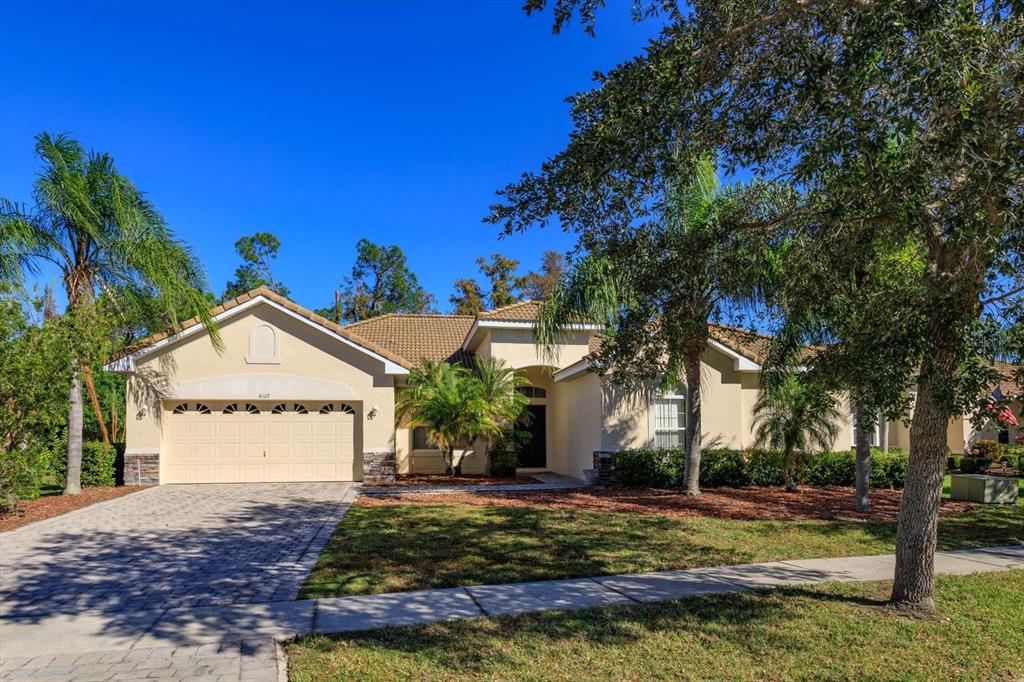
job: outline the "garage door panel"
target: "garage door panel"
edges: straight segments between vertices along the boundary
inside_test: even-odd
[[[352,414],[338,411],[319,413],[320,404],[306,406],[307,414],[302,414],[302,404],[290,403],[284,407],[253,402],[200,405],[192,402],[184,404],[187,409],[171,406],[164,413],[167,420],[165,445],[161,455],[161,480],[165,483],[314,481],[352,480],[354,472],[354,419]]]

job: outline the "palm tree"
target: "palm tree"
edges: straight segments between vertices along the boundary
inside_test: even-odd
[[[522,416],[530,399],[518,389],[527,384],[526,380],[517,372],[498,359],[477,357],[474,361],[474,372],[476,380],[476,393],[487,416],[484,428],[476,436],[484,443],[483,454],[487,456],[494,440],[512,431]]]
[[[177,324],[179,314],[200,315],[218,349],[220,342],[203,293],[205,283],[202,267],[188,248],[176,237],[159,212],[130,181],[118,172],[110,155],[84,151],[77,141],[64,134],[53,135],[43,132],[36,137],[35,152],[44,164],[33,190],[34,211],[4,199],[0,204],[0,234],[5,238],[0,270],[10,277],[13,263],[34,270],[41,261],[51,263],[60,270],[67,300],[67,311],[77,314],[94,308],[98,297],[102,295],[115,315],[119,308],[160,310],[172,325]],[[69,394],[69,411],[66,495],[80,492],[82,436],[82,376],[91,386],[90,357],[79,356]]]
[[[751,252],[735,243],[745,232],[723,230],[720,219],[728,204],[737,204],[743,188],[720,189],[713,157],[697,157],[686,176],[668,181],[661,218],[653,224],[624,231],[614,239],[596,240],[586,244],[588,254],[571,268],[537,317],[536,339],[551,354],[564,330],[586,319],[604,324],[604,341],[599,359],[603,368],[614,371],[626,381],[657,379],[665,389],[685,384],[687,419],[684,444],[686,459],[684,480],[686,495],[700,495],[699,479],[701,452],[701,360],[709,341],[709,323],[725,300],[746,298],[747,285],[739,279],[744,270],[739,260]],[[656,367],[660,376],[650,376]]]
[[[459,471],[469,445],[477,441],[489,442],[511,429],[528,400],[517,389],[523,382],[513,371],[494,359],[476,359],[473,371],[461,365],[427,361],[422,368],[413,369],[410,373],[407,386],[400,392],[396,404],[396,419],[409,425],[426,427],[429,439],[440,448],[444,456],[446,473],[453,476]],[[455,460],[455,448],[463,446],[462,456]]]
[[[834,397],[827,392],[814,386],[795,373],[787,373],[783,378],[764,382],[753,410],[756,447],[781,450],[783,454],[783,469],[786,491],[798,492],[795,470],[798,455],[813,449],[827,450],[832,447],[839,433],[838,421],[840,414]]]

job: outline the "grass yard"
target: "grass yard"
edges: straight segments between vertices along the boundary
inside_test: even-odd
[[[705,515],[671,516],[659,513],[616,512],[548,507],[540,496],[474,498],[474,504],[441,503],[435,496],[386,500],[359,500],[339,525],[301,591],[301,598],[311,598],[481,584],[501,583],[748,563],[777,560],[890,553],[894,551],[895,517],[876,521],[849,519],[789,518],[785,520],[728,518]],[[1024,506],[994,507],[950,503],[940,523],[941,549],[1024,544]],[[609,496],[584,491],[550,497],[553,506],[575,499],[583,506],[592,498],[607,505]],[[701,504],[707,504],[711,496],[705,495]]]
[[[833,584],[810,588],[727,595],[649,605],[535,614],[509,618],[472,620],[374,631],[341,637],[314,636],[289,645],[289,677],[292,681],[406,679],[596,679],[619,680],[681,679],[834,679],[915,679],[1012,680],[1024,675],[1024,621],[1020,599],[1024,591],[1024,571],[939,578],[936,604],[948,620],[911,620],[896,616],[880,605],[889,595],[891,583]]]

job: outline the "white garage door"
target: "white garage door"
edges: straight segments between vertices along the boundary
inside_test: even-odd
[[[304,481],[354,481],[354,409],[345,403],[284,403],[242,402],[221,403],[188,401],[166,405],[164,414],[167,421],[166,441],[161,453],[161,483],[299,482]]]

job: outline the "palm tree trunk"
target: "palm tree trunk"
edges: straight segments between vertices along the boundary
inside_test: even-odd
[[[103,416],[93,378],[92,369],[86,361],[83,365],[82,374],[84,378],[85,385],[87,389],[92,407],[96,415],[101,434],[102,440],[104,444],[110,444],[111,440]]]
[[[930,372],[922,374],[919,380],[910,435],[910,452],[904,492],[902,498],[897,532],[895,562],[895,578],[891,598],[893,604],[906,610],[929,612],[934,610],[934,557],[937,541],[938,516],[944,475],[947,427],[947,417],[940,407],[940,378],[951,375],[934,369]],[[943,361],[944,354],[936,358],[933,366],[946,370],[949,363]]]
[[[794,493],[799,491],[796,481],[794,469],[795,465],[793,454],[791,450],[787,449],[784,453],[783,470],[785,489],[788,492]]]
[[[81,490],[82,442],[83,413],[82,388],[81,378],[76,371],[69,393],[68,443],[67,452],[67,474],[64,494],[70,495],[79,494]]]
[[[701,494],[699,484],[701,454],[701,417],[702,413],[700,389],[701,370],[700,353],[696,353],[685,361],[686,381],[686,402],[687,420],[685,433],[685,462],[684,477],[685,495],[697,497]]]
[[[855,409],[856,432],[855,437],[855,447],[856,511],[863,513],[870,513],[870,501],[869,497],[871,458],[870,451],[870,423],[866,407],[863,401],[857,401]]]

